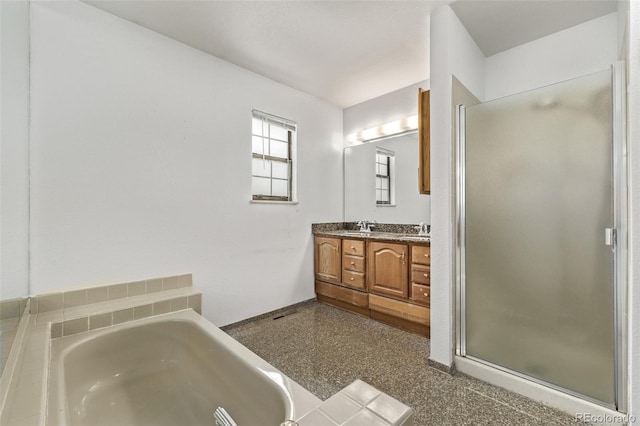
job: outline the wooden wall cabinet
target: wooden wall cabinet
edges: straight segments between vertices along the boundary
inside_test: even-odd
[[[342,239],[338,238],[316,237],[314,246],[315,262],[315,279],[333,283],[340,283],[342,279],[341,258]]]
[[[419,192],[422,194],[430,194],[430,90],[424,90],[420,88],[418,95],[418,119],[419,129],[418,133],[419,137]]]
[[[408,296],[408,286],[407,282],[408,274],[408,260],[409,254],[408,245],[372,241],[368,243],[367,256],[367,289],[372,293],[406,299]]]

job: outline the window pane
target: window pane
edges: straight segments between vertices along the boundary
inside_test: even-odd
[[[253,118],[252,121],[252,133],[255,135],[263,135],[262,129],[262,127],[263,129],[262,120],[257,118]],[[267,127],[265,124],[264,128],[266,134]]]
[[[271,195],[270,190],[270,179],[268,178],[252,177],[252,193],[256,195]]]
[[[387,179],[380,179],[382,180],[381,184],[381,189],[388,190],[389,188],[389,180]]]
[[[287,130],[282,127],[271,124],[270,127],[270,137],[273,139],[277,139],[283,141],[288,141],[288,134]]]
[[[275,178],[288,179],[288,168],[288,163],[281,162],[277,161],[273,161],[272,163],[273,177]]]
[[[376,189],[381,189],[382,187],[382,178],[378,177],[376,177]]]
[[[271,161],[267,160],[252,158],[252,176],[258,176],[271,177]]]
[[[387,169],[387,165],[385,164],[380,164],[379,167],[379,172],[378,174],[382,175],[386,175],[388,174]]]
[[[255,153],[261,154],[265,153],[263,150],[263,138],[255,136],[253,136],[252,139],[252,152]],[[264,146],[266,150],[268,147],[267,141],[264,141]]]
[[[376,190],[376,199],[377,201],[381,201],[382,199],[382,190]]]
[[[288,143],[275,141],[272,140],[270,150],[271,148],[270,155],[272,156],[284,158],[288,158]]]
[[[271,195],[278,196],[288,196],[288,180],[279,180],[276,179],[272,180],[273,194]]]

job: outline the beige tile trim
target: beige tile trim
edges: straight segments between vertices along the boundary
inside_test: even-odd
[[[22,360],[20,356],[23,349],[25,335],[29,322],[30,300],[28,300],[19,322],[15,337],[7,358],[4,369],[0,377],[0,413],[6,413],[5,404],[7,401],[10,385],[18,365]]]
[[[103,312],[92,313],[71,319],[51,323],[51,340],[101,328],[109,327],[119,324],[147,317],[154,316],[186,309],[192,309],[201,315],[201,293],[186,296],[182,295],[152,302],[146,301],[142,301],[139,305]]]
[[[31,313],[34,314],[87,305],[89,304],[121,299],[162,291],[188,287],[192,287],[192,273],[178,275],[140,280],[103,286],[89,287],[60,292],[49,293],[37,295],[32,297]]]

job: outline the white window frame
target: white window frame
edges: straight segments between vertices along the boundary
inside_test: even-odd
[[[296,190],[296,167],[297,125],[294,121],[253,109],[252,114],[252,180],[251,184],[252,190],[252,203],[297,203]],[[271,142],[280,144],[287,142],[287,156],[279,155],[271,155]],[[255,174],[255,160],[262,160],[265,165],[269,163],[269,176]],[[269,179],[269,193],[256,193],[256,179]],[[274,195],[274,182],[287,180],[287,195]],[[279,177],[274,177],[273,166],[277,164],[287,164],[287,179]],[[274,127],[285,130],[288,136],[286,140],[272,137],[270,130]],[[261,150],[257,152],[253,145],[258,138],[262,141]],[[257,119],[262,123],[260,132],[256,133],[254,124]]]

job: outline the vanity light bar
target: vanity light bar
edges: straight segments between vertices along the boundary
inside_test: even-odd
[[[347,135],[346,142],[350,144],[364,143],[379,139],[414,131],[418,130],[418,115],[412,116],[356,132]]]

